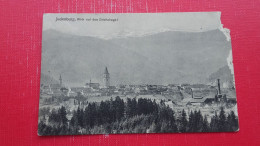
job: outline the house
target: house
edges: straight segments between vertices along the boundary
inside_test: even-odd
[[[82,92],[86,89],[83,87],[71,87],[71,91],[76,92],[74,93]]]
[[[61,85],[59,84],[50,84],[49,86],[50,90],[50,94],[52,94],[54,96],[61,96],[63,94],[61,90],[59,89],[61,89]]]
[[[52,90],[60,90],[62,86],[59,84],[51,84],[49,85],[51,89]]]
[[[126,85],[120,84],[115,87],[118,88],[122,89],[126,87]]]
[[[124,89],[119,88],[118,90],[118,88],[114,90],[114,93],[117,94],[122,95],[124,93]]]
[[[193,105],[201,105],[205,103],[205,101],[209,98],[196,98],[198,99],[192,98],[189,102]]]
[[[157,90],[157,85],[147,85],[146,88],[147,91],[153,91]]]
[[[147,93],[145,89],[146,88],[140,87],[136,87],[134,90],[135,95],[136,94],[145,95]]]
[[[100,92],[90,92],[88,93],[84,93],[85,96],[96,97],[101,96],[103,94]]]
[[[168,84],[167,89],[170,90],[179,90],[179,86],[176,84]]]
[[[204,97],[194,98],[184,98],[182,101],[183,104],[186,105],[196,105],[209,104],[213,103],[215,100],[215,94],[210,94]]]
[[[112,91],[116,90],[116,86],[109,86],[109,90],[113,90]]]
[[[69,90],[67,94],[67,96],[72,97],[74,97],[78,95],[78,93],[73,91],[69,88]]]
[[[190,84],[184,83],[185,84],[181,84],[179,87],[183,89],[188,88],[186,87],[190,87]]]
[[[89,82],[91,83],[86,83],[84,87],[87,88],[99,89],[100,88],[100,84],[98,83],[93,83]]]

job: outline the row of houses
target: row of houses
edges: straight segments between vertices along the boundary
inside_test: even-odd
[[[51,84],[47,86],[42,86],[41,89],[41,93],[44,93],[50,95],[59,96],[65,94],[63,95],[72,96],[77,96],[79,93],[86,96],[100,96],[110,94],[126,95],[131,94],[147,95],[148,94],[168,94],[166,95],[172,94],[179,91],[180,90],[186,90],[186,92],[190,92],[191,88],[194,92],[201,90],[209,89],[209,85],[197,85],[181,84],[183,85],[170,84],[166,86],[162,85],[127,85],[109,86],[108,88],[104,88],[100,87],[99,83],[87,83],[85,86],[81,87],[75,87],[67,88],[63,87],[59,84]],[[215,90],[217,89],[212,89]]]

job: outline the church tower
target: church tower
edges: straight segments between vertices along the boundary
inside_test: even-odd
[[[110,78],[109,73],[107,68],[106,66],[103,76],[103,80],[104,86],[105,88],[109,88],[110,84]]]

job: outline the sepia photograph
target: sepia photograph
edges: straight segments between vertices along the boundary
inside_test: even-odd
[[[43,20],[42,41],[41,72],[38,129],[38,135],[42,136],[49,135],[114,134],[135,133],[170,133],[215,132],[239,132],[236,92],[230,32],[227,28],[223,28],[220,12],[187,12],[185,13],[160,13],[110,14],[44,14]]]

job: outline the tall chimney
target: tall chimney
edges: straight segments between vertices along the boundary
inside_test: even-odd
[[[59,77],[60,85],[61,87],[62,85],[62,78],[60,73],[60,79]]]
[[[193,99],[193,91],[191,87],[191,93]]]
[[[216,79],[218,80],[218,88],[219,94],[221,94],[220,85],[220,79]]]

